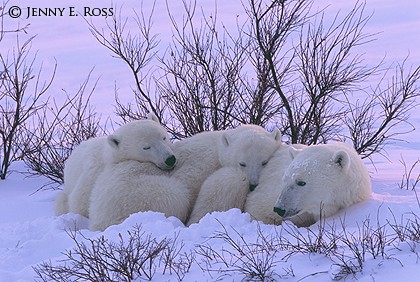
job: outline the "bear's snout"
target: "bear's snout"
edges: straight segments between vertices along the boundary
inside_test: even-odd
[[[170,168],[173,168],[175,166],[176,162],[176,157],[173,155],[172,155],[165,160],[165,164]]]
[[[258,184],[249,184],[249,190],[250,192],[254,191]]]
[[[273,210],[275,212],[280,216],[283,217],[285,214],[286,212],[287,211],[278,207],[274,207]]]

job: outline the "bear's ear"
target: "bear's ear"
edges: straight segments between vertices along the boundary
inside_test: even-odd
[[[156,121],[154,122],[160,123],[159,120],[155,114],[150,112],[149,114],[148,112],[147,119],[149,120]]]
[[[117,149],[120,143],[120,138],[116,135],[111,135],[107,137],[107,140],[111,147]]]
[[[345,171],[347,171],[350,165],[350,158],[347,152],[341,150],[335,153],[334,154],[332,158],[333,163],[337,164],[340,167]]]
[[[281,141],[282,137],[280,130],[276,127],[271,133],[271,135],[274,139],[276,141]]]
[[[228,132],[223,132],[222,137],[222,144],[226,147],[228,147],[231,143],[231,137]]]
[[[289,148],[289,154],[292,160],[293,159],[294,159],[298,153],[302,151],[301,149],[293,148],[295,147],[291,146]]]

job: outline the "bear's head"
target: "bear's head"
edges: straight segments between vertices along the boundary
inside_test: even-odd
[[[282,191],[274,207],[274,211],[282,217],[289,219],[298,226],[308,226],[316,222],[322,217],[331,216],[339,210],[350,205],[367,198],[370,193],[370,180],[367,170],[355,151],[351,149],[345,144],[325,144],[309,146],[303,149],[298,149],[290,148],[290,153],[293,160],[285,172],[280,185],[280,191]]]
[[[261,171],[267,164],[274,153],[281,145],[281,136],[280,132],[277,128],[271,132],[266,131],[264,128],[254,125],[243,125],[235,129],[229,131],[225,131],[221,139],[221,143],[219,153],[220,162],[222,166],[238,167],[242,171],[243,171],[249,180],[249,190],[252,191],[256,188],[259,183],[259,178]]]
[[[116,163],[127,160],[133,160],[141,162],[149,162],[153,163],[158,167],[162,169],[172,169],[176,163],[176,158],[172,150],[172,145],[169,139],[166,131],[160,124],[156,116],[152,114],[149,114],[147,119],[143,120],[133,121],[122,126],[107,138],[108,144],[110,145],[112,162]]]

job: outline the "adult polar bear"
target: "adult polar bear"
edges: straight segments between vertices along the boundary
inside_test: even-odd
[[[83,142],[76,148],[65,163],[64,174],[64,189],[58,196],[55,203],[55,208],[57,216],[68,212],[77,213],[86,217],[90,216],[88,210],[91,191],[98,176],[104,169],[107,164],[116,164],[128,160],[132,160],[143,163],[143,170],[151,174],[160,174],[161,169],[166,170],[173,168],[176,162],[176,159],[172,150],[172,145],[165,130],[159,123],[155,115],[150,114],[146,120],[133,121],[120,127],[115,133],[107,137],[99,137],[90,139]]]
[[[201,187],[189,219],[188,224],[196,223],[206,214],[213,211],[225,211],[231,208],[238,208],[242,210],[248,192],[258,188],[261,171],[268,163],[274,153],[281,145],[281,134],[277,128],[270,133],[260,126],[252,125],[243,125],[233,130],[225,132],[219,142],[219,156],[220,168],[206,178]]]
[[[293,160],[285,172],[280,184],[280,189],[281,193],[275,205],[274,210],[280,215],[282,219],[288,219],[298,226],[308,226],[319,220],[320,216],[325,217],[331,216],[339,210],[345,208],[369,198],[371,194],[371,181],[366,167],[354,149],[344,143],[333,143],[331,144],[312,145],[300,150],[292,149],[290,151]]]

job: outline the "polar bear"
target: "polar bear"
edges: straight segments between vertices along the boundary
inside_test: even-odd
[[[371,181],[366,167],[354,149],[344,143],[333,143],[331,144],[312,145],[300,150],[292,149],[290,151],[293,160],[285,172],[280,185],[281,193],[274,207],[274,211],[277,212],[282,219],[288,219],[298,226],[308,226],[316,222],[322,217],[327,217],[332,215],[341,209],[369,198],[371,194]]]
[[[55,210],[56,216],[70,212],[79,213],[87,217],[87,209],[82,207],[89,205],[88,204],[90,189],[92,187],[97,176],[104,167],[103,154],[103,146],[105,139],[101,137],[92,138],[82,142],[74,149],[68,159],[66,160],[64,168],[64,188],[58,195],[55,201]],[[72,208],[69,207],[69,198],[72,194]],[[79,200],[81,209],[74,207],[78,200]]]
[[[90,229],[104,231],[108,226],[120,223],[134,213],[145,211],[154,211],[164,213],[166,217],[174,216],[185,222],[188,216],[190,199],[190,192],[188,188],[177,179],[169,177],[169,172],[162,171],[157,175],[144,174],[143,164],[133,160],[127,160],[106,166],[102,172],[98,177],[91,194],[89,210]]]
[[[207,178],[201,187],[192,211],[187,225],[198,222],[205,214],[214,211],[225,211],[231,208],[239,208],[243,211],[243,206],[248,192],[253,190],[258,186],[260,174],[264,166],[266,166],[273,154],[281,145],[281,135],[278,129],[270,133],[260,126],[254,125],[243,125],[235,129],[224,132],[219,141],[218,148],[219,160],[221,168],[217,170]],[[248,189],[244,189],[247,183]],[[217,202],[215,198],[219,199]]]
[[[174,143],[174,151],[177,158],[177,165],[170,174],[191,188],[191,197],[193,204],[197,197],[202,184],[210,175],[223,166],[238,166],[241,170],[246,171],[253,189],[258,183],[258,176],[262,168],[266,163],[270,156],[277,148],[281,143],[281,135],[278,129],[270,133],[260,126],[254,125],[242,125],[236,128],[220,131],[202,132]],[[270,143],[270,145],[265,147],[259,145],[262,143]],[[235,140],[245,140],[240,143],[236,143]]]
[[[297,149],[306,147],[305,145],[297,144],[288,145],[284,143],[274,154],[262,171],[261,170],[260,182],[256,189],[247,195],[243,211],[249,213],[252,219],[260,221],[267,224],[279,224],[283,221],[276,212],[274,212],[273,208],[281,192],[280,184],[284,173],[292,161],[292,157],[289,151],[292,148]]]
[[[160,170],[168,170],[173,168],[176,163],[176,159],[166,131],[159,123],[157,117],[151,113],[146,120],[133,121],[122,126],[109,136],[93,138],[83,142],[76,148],[65,163],[64,174],[64,189],[57,197],[55,205],[56,214],[58,215],[69,212],[81,214],[86,217],[89,217],[88,211],[90,195],[97,177],[102,171],[106,165],[132,160],[143,163],[144,172],[150,174],[160,174]]]
[[[258,186],[261,171],[267,164],[277,149],[282,145],[281,138],[281,134],[278,128],[276,128],[271,132],[269,132],[262,127],[257,125],[248,124],[246,125],[242,125],[224,134],[219,145],[219,158],[221,166],[225,167],[229,166],[233,167],[237,167],[247,175],[249,182],[249,190],[252,191]]]
[[[236,208],[243,210],[244,203],[249,190],[249,181],[245,173],[237,167],[222,167],[208,177],[202,185],[197,199],[188,221],[187,226],[197,222],[208,213],[215,211],[226,211],[232,208]]]
[[[174,152],[177,157],[177,166],[171,171],[171,176],[185,184],[189,188],[191,200],[190,209],[195,202],[201,186],[207,177],[215,171],[220,168],[220,163],[218,159],[218,147],[217,145],[222,137],[224,131],[209,131],[207,132],[202,132],[187,138],[174,142],[173,146]]]
[[[147,210],[158,211],[163,212],[167,215],[174,215],[185,223],[194,203],[201,185],[208,176],[220,167],[218,151],[218,145],[225,131],[215,131],[213,132],[203,132],[176,142],[173,145],[173,149],[176,156],[177,163],[173,170],[167,173],[162,170],[159,172],[153,173],[149,172],[145,174],[143,168],[139,170],[140,163],[136,164],[130,163],[120,165],[116,168],[123,170],[137,170],[136,181],[117,176],[114,184],[119,186],[118,191],[127,186],[136,187],[135,191],[129,187],[124,189],[119,195],[113,194],[105,195],[104,191],[112,190],[108,185],[108,170],[100,175],[91,196],[91,206],[89,211],[91,222],[91,228],[95,230],[102,230],[111,224],[115,224],[121,221],[131,213]],[[171,197],[174,197],[174,205],[178,205],[178,209],[183,211],[186,210],[186,215],[181,212],[177,212],[163,209],[165,204],[172,209],[175,207],[171,203],[167,203]],[[118,210],[120,205],[126,206],[119,214]],[[130,178],[129,174],[122,171],[124,177]],[[114,209],[108,209],[104,203],[111,205]],[[157,198],[161,198],[160,202],[162,206],[155,202]],[[137,204],[130,201],[131,199],[136,199]],[[180,202],[188,198],[187,202],[182,203]],[[162,191],[169,191],[166,195]],[[180,199],[175,198],[179,194]],[[169,190],[173,186],[174,190]],[[151,188],[153,193],[149,193]],[[113,175],[112,170],[109,173]],[[115,181],[111,178],[109,181]],[[161,196],[157,195],[162,192]],[[127,200],[127,204],[123,203]],[[109,221],[106,217],[110,217]],[[103,209],[102,213],[99,211]]]

